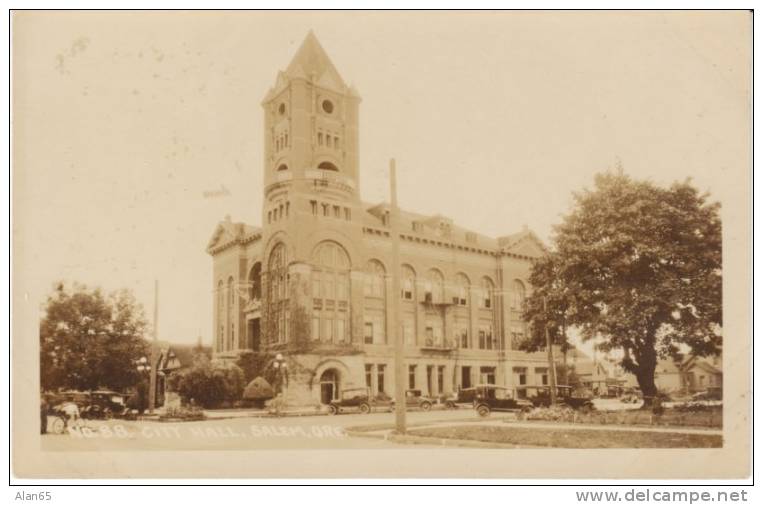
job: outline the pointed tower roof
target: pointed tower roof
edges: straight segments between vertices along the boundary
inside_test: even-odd
[[[336,89],[345,93],[346,85],[328,56],[311,29],[284,73],[291,78],[302,78],[309,79],[313,78],[315,82],[327,87]]]

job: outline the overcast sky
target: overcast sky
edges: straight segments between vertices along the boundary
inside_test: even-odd
[[[18,276],[24,276],[24,303],[40,305],[56,279],[77,281],[107,289],[130,287],[151,315],[153,279],[161,281],[159,338],[179,342],[211,341],[212,261],[204,250],[217,222],[229,213],[234,220],[261,225],[263,124],[260,102],[312,28],[346,82],[354,84],[362,97],[360,126],[361,196],[369,202],[386,199],[388,158],[397,158],[400,205],[413,211],[449,215],[460,225],[494,236],[518,231],[525,223],[545,241],[571,204],[571,192],[591,185],[594,174],[620,163],[628,174],[663,184],[688,177],[725,205],[743,182],[733,176],[749,162],[749,19],[747,13],[542,12],[466,13],[209,13],[39,13],[14,14],[14,117],[15,153],[13,226]],[[223,187],[228,196],[204,197]],[[724,206],[724,220],[734,218]]]

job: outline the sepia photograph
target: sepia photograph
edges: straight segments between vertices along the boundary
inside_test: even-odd
[[[12,474],[23,479],[485,478],[746,479],[752,470],[752,11],[157,11],[11,11],[11,374]]]

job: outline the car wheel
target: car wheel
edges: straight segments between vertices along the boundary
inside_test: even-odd
[[[449,401],[445,403],[445,408],[449,410],[454,410],[456,407],[454,403]]]
[[[59,417],[55,417],[50,424],[50,432],[57,434],[63,434],[66,427],[66,423],[63,419]]]
[[[359,409],[360,413],[365,414],[369,414],[371,410],[369,405],[365,403],[361,403],[363,404],[360,404]]]
[[[488,417],[490,414],[490,408],[484,405],[481,405],[477,407],[477,412],[480,417]]]
[[[432,404],[428,402],[423,402],[421,405],[421,409],[425,411],[427,411],[431,410],[432,406]]]
[[[328,407],[328,411],[329,415],[334,415],[338,414],[338,408],[334,405],[329,405]]]
[[[112,413],[111,409],[105,409],[102,416],[104,420],[109,420],[113,418],[113,411]]]

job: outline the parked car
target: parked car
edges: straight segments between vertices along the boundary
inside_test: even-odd
[[[122,394],[114,391],[106,390],[90,391],[88,404],[83,411],[83,417],[91,419],[109,419],[113,417],[120,417],[126,412],[125,398]]]
[[[330,402],[328,406],[328,414],[333,415],[348,411],[357,411],[364,414],[371,413],[371,406],[373,402],[371,398],[369,388],[352,388],[343,390],[339,393],[339,398]]]
[[[528,412],[533,406],[532,402],[517,397],[515,389],[511,388],[493,385],[482,385],[475,388],[475,393],[473,403],[474,408],[480,417],[488,417],[492,411],[515,412]]]
[[[691,398],[694,401],[718,401],[722,400],[722,387],[710,387],[704,391],[693,394]]]
[[[559,385],[556,390],[557,392],[557,401],[574,409],[583,410],[594,410],[594,405],[592,400],[593,394],[588,390],[574,389],[573,387]],[[551,386],[518,386],[516,389],[524,394],[519,395],[530,401],[534,407],[549,407],[551,404]]]
[[[406,399],[406,410],[412,408],[419,408],[422,410],[427,411],[431,410],[433,404],[438,403],[437,399],[434,399],[423,395],[422,391],[417,389],[410,389],[405,391]],[[393,398],[390,403],[390,409],[394,409],[395,401]]]
[[[448,409],[454,409],[467,406],[472,409],[477,388],[471,387],[460,389],[452,395],[444,400],[445,407]]]

